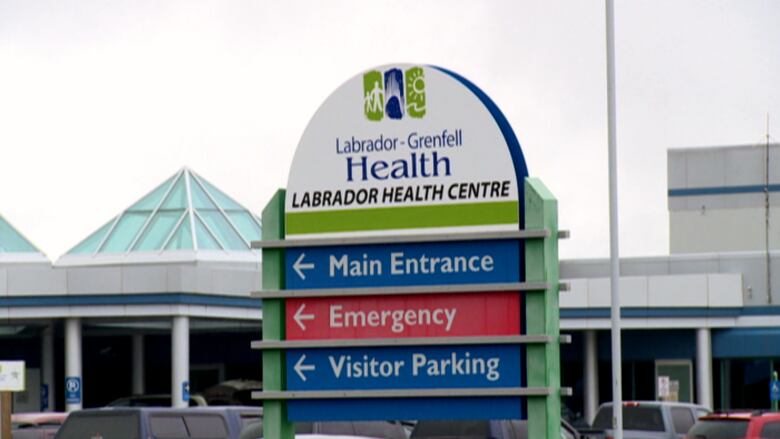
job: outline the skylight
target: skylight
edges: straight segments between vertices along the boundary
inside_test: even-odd
[[[181,250],[212,250],[249,251],[251,241],[261,239],[260,219],[223,192],[189,169],[184,168],[99,229],[70,250],[68,254],[122,253],[146,251]]]

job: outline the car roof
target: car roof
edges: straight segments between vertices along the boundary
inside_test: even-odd
[[[10,415],[12,423],[23,424],[47,424],[62,423],[67,417],[69,413],[57,412],[44,412],[40,413],[18,413]]]
[[[741,410],[739,411],[719,412],[706,415],[699,418],[701,420],[749,420],[755,418],[771,418],[780,419],[780,413],[758,410]]]
[[[622,404],[624,406],[633,406],[656,407],[666,406],[679,407],[686,407],[703,409],[710,410],[707,407],[700,405],[692,403],[683,402],[661,401],[641,400],[636,401],[623,401]],[[614,402],[606,402],[601,404],[601,407],[612,406]]]
[[[190,414],[194,413],[235,412],[239,412],[247,414],[262,414],[262,410],[260,407],[248,406],[205,406],[201,407],[185,407],[181,408],[163,407],[106,407],[82,410],[72,413],[80,415],[102,414],[143,413],[183,413]]]
[[[318,434],[295,434],[296,439],[371,439],[373,438],[363,436],[345,435]]]

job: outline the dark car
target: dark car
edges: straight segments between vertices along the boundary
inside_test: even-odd
[[[296,423],[295,426],[296,435],[312,434],[333,435],[352,435],[370,438],[387,439],[407,439],[406,431],[401,423],[389,421],[361,421],[357,422],[320,422]],[[257,420],[247,425],[240,435],[240,439],[258,439],[262,437],[262,420]]]
[[[82,439],[86,438],[99,439],[180,439],[193,438],[226,439],[238,439],[241,431],[247,424],[261,416],[259,409],[255,407],[181,408],[163,408],[140,407],[136,408],[110,408],[82,410],[71,413],[56,435],[56,439]]]
[[[172,398],[170,394],[152,394],[150,395],[135,395],[119,398],[107,404],[106,407],[172,407]],[[204,397],[200,395],[190,395],[189,402],[189,407],[198,407],[208,405]]]
[[[528,425],[526,420],[484,420],[480,421],[419,421],[412,432],[411,439],[467,439],[528,439]],[[561,427],[561,439],[580,439],[579,432],[566,422],[562,420]]]
[[[205,389],[202,393],[205,400],[209,406],[226,405],[261,406],[263,401],[252,399],[252,392],[262,390],[262,382],[253,380],[237,379],[223,382]]]

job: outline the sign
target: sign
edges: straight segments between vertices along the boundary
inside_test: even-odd
[[[432,346],[410,347],[318,349],[303,349],[289,350],[286,356],[287,372],[287,390],[397,389],[520,387],[521,381],[521,347],[516,345],[472,345],[468,346]]]
[[[47,411],[49,408],[49,385],[47,384],[41,384],[40,403],[41,411]]]
[[[515,335],[520,334],[520,294],[516,292],[490,292],[482,293],[432,294],[288,299],[286,303],[286,339],[340,339],[468,336]]]
[[[662,399],[670,396],[670,376],[658,376],[658,397]]]
[[[292,289],[426,285],[437,285],[479,283],[501,283],[520,282],[520,247],[517,242],[504,240],[442,242],[436,243],[342,246],[295,248],[288,249],[285,253],[286,275],[286,287]]]
[[[65,378],[65,396],[66,404],[81,404],[82,400],[82,394],[81,377],[74,376],[70,376]]]
[[[369,69],[346,82],[325,100],[304,131],[292,161],[286,191],[279,191],[263,211],[263,342],[255,347],[263,350],[264,399],[264,436],[285,439],[294,437],[293,421],[407,419],[528,419],[529,437],[560,437],[560,376],[558,347],[545,344],[558,339],[557,201],[538,179],[530,179],[519,143],[502,113],[484,92],[458,74],[433,66],[398,64]],[[528,246],[512,231],[523,229],[546,232],[526,236],[540,241]],[[498,344],[485,336],[526,334],[545,337],[512,338]],[[542,285],[507,293],[505,284],[524,283]],[[540,344],[527,350],[525,343]]]
[[[182,384],[182,400],[185,402],[189,402],[190,398],[190,388],[189,381],[183,381]]]
[[[25,390],[25,361],[0,361],[0,391],[5,392],[21,392]]]
[[[770,383],[770,401],[780,401],[780,381],[775,380],[771,380]]]
[[[364,72],[348,81],[327,98],[310,121],[298,145],[289,174],[285,210],[286,239],[297,239],[328,236],[352,236],[395,233],[422,233],[519,229],[523,179],[528,173],[519,143],[502,113],[481,90],[457,74],[432,66],[402,64],[378,67]]]

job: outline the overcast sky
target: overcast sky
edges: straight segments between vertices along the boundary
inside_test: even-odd
[[[561,243],[562,258],[608,257],[608,204],[604,1],[452,1],[216,1],[0,0],[0,213],[53,260],[182,167],[188,166],[258,214],[276,189],[285,186],[292,156],[305,126],[322,101],[343,82],[369,67],[396,62],[435,64],[457,71],[481,87],[503,110],[521,142],[531,175],[541,178],[559,199],[561,228],[570,229],[572,238]],[[620,256],[668,255],[668,218],[666,196],[666,150],[673,147],[763,143],[768,112],[770,134],[780,139],[780,0],[616,0]]]

